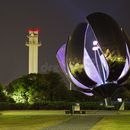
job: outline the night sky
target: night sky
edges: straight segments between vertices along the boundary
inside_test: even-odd
[[[57,49],[67,40],[68,36],[73,30],[78,23],[85,21],[85,17],[89,14],[95,12],[103,12],[108,14],[112,16],[122,27],[126,29],[130,36],[130,0],[0,0],[0,82],[6,84],[20,76],[28,73],[28,49],[25,45],[27,39],[26,37],[28,28],[36,27],[40,28],[40,40],[42,43],[42,47],[39,48],[39,72],[44,73],[48,69],[58,70],[57,62],[55,56]]]

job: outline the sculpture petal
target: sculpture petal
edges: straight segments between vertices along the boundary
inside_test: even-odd
[[[66,48],[66,44],[63,44],[57,52],[56,57],[61,68],[63,72],[67,75],[66,65],[65,60],[65,54]]]
[[[83,62],[84,46],[84,38],[87,25],[86,23],[82,23],[78,25],[74,31],[69,39],[68,43],[67,41],[66,59],[66,63],[68,67],[68,69],[73,77],[74,78],[79,82],[85,86],[89,86],[90,87],[96,84],[96,83],[87,76],[84,69]]]
[[[122,71],[123,71],[125,59],[126,54],[125,47],[125,41],[122,33],[121,28],[116,22],[115,20],[108,15],[107,15],[103,13],[93,13],[88,16],[87,19],[92,28],[99,43],[102,48],[104,54],[108,63],[109,67],[109,71],[110,71],[108,79],[108,82],[117,81],[118,77],[120,76]]]
[[[90,25],[88,25],[85,33],[84,46],[84,55],[83,59],[84,63],[84,67],[85,71],[89,78],[91,78],[91,79],[99,84],[101,84],[105,83],[108,77],[109,73],[109,68],[105,58],[102,51],[96,38],[92,30]]]
[[[126,76],[130,69],[130,54],[127,44],[126,45],[126,59],[124,68],[119,78],[118,79],[119,82],[121,78],[122,79],[124,76],[125,78],[125,74]]]

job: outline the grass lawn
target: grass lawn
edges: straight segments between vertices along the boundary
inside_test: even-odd
[[[87,111],[87,115],[75,116],[66,115],[65,116],[64,111],[57,110],[59,111],[45,110],[25,110],[21,111],[0,111],[0,130],[42,130],[47,127],[58,125],[59,123],[61,127],[64,126],[60,123],[66,122],[64,121],[71,120],[67,123],[69,124],[64,123],[65,126],[69,128],[71,128],[75,126],[75,122],[76,124],[77,129],[78,127],[78,126],[87,128],[88,125],[91,124],[92,121],[95,120],[96,116],[103,117],[100,121],[95,124],[95,123],[91,126],[93,126],[91,130],[130,130],[130,111],[119,112],[117,111]]]
[[[56,125],[61,123],[65,121],[70,119],[72,117],[64,115],[64,111],[37,111],[39,110],[35,111],[28,111],[24,110],[26,111],[6,111],[0,112],[1,113],[0,118],[0,130],[39,130],[46,127]]]
[[[94,126],[91,130],[130,130],[130,111],[128,112],[120,112],[119,115],[112,115],[106,116]]]

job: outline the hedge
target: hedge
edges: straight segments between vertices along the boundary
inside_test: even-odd
[[[59,101],[55,101],[53,102],[45,102],[41,104],[31,104],[33,105],[29,104],[15,103],[0,102],[0,110],[70,110],[73,104],[74,106],[75,102],[69,102]],[[101,110],[108,109],[103,106],[105,105],[100,105],[100,102],[80,102],[80,106],[82,110]],[[128,110],[130,110],[130,102],[126,102],[125,104],[125,108]],[[114,103],[115,108],[112,108],[118,110],[120,106],[120,104],[118,103]]]

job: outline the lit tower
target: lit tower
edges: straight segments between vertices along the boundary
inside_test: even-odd
[[[26,46],[30,47],[29,48],[29,74],[32,73],[38,73],[38,47],[42,46],[41,45],[41,43],[39,43],[38,36],[39,30],[37,29],[29,29],[28,31],[29,35],[27,36],[28,38],[28,43],[27,41]]]

